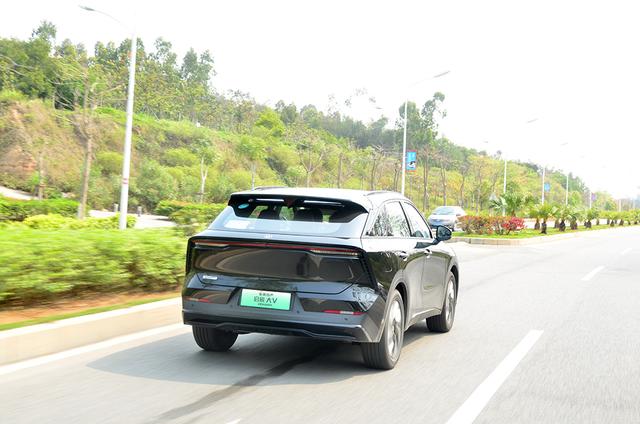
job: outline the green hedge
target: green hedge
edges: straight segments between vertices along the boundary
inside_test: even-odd
[[[174,200],[163,200],[158,203],[155,209],[155,213],[159,215],[168,216],[174,213],[187,206],[192,205],[192,203]]]
[[[0,305],[13,304],[31,305],[54,298],[72,297],[87,293],[144,292],[169,290],[179,287],[184,273],[186,239],[169,230],[74,230],[70,229],[44,230],[12,228],[14,229],[0,229]]]
[[[48,215],[36,215],[25,219],[21,224],[29,228],[50,230],[55,229],[119,229],[119,214],[105,218],[86,218],[82,220],[77,219],[54,214]],[[133,216],[127,216],[127,227],[132,229],[135,225],[137,219]]]
[[[0,221],[22,221],[29,217],[37,215],[55,214],[68,217],[72,217],[76,216],[78,207],[78,202],[72,200],[64,199],[36,200],[29,200],[25,201],[0,198]]]
[[[191,235],[203,230],[210,224],[227,205],[225,204],[191,204],[181,208],[170,215],[170,219],[177,223],[179,228],[183,231],[185,235]]]

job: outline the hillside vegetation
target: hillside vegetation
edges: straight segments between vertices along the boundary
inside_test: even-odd
[[[159,38],[150,52],[141,43],[138,53],[130,206],[153,211],[161,200],[215,203],[225,202],[230,192],[266,185],[308,186],[400,190],[401,143],[401,121],[391,126],[386,118],[364,123],[334,111],[321,112],[311,104],[301,108],[279,101],[273,109],[255,102],[247,94],[236,92],[221,94],[214,89],[214,62],[210,53],[189,51],[180,64],[169,42]],[[55,26],[44,21],[29,40],[0,39],[0,184],[48,197],[70,196],[83,202],[83,192],[90,208],[110,208],[118,201],[124,132],[124,110],[128,40],[119,45],[98,43],[91,57],[84,46],[65,40],[57,43]],[[443,204],[457,204],[475,212],[489,211],[490,199],[502,193],[502,159],[456,145],[438,132],[438,122],[445,118],[446,95],[437,92],[422,105],[408,105],[410,148],[418,150],[418,171],[408,176],[406,193],[424,212]],[[509,162],[507,191],[539,197],[541,168],[535,164]],[[564,204],[565,175],[547,169],[551,190],[546,199]],[[570,204],[588,204],[587,191],[580,178],[570,176]],[[615,208],[609,196],[600,192],[595,206],[605,209]]]

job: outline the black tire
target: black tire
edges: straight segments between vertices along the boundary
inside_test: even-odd
[[[399,292],[395,291],[389,298],[390,304],[384,322],[384,329],[380,341],[375,343],[362,343],[361,346],[363,359],[366,366],[370,368],[385,370],[393,369],[400,357],[403,342],[405,318],[403,300]],[[391,339],[394,347],[390,348]],[[398,309],[399,311],[399,321],[398,318]]]
[[[192,329],[194,338],[198,346],[207,351],[223,352],[229,350],[236,340],[239,334],[213,328],[197,326],[193,326]]]
[[[444,300],[441,314],[427,318],[426,320],[426,324],[429,330],[435,332],[445,333],[451,330],[454,322],[457,299],[457,283],[454,274],[449,271],[447,282],[445,289],[445,298]]]

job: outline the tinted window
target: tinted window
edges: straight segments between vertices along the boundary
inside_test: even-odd
[[[410,224],[412,233],[411,236],[414,237],[427,238],[431,238],[431,235],[429,229],[422,216],[413,206],[407,203],[404,203],[403,206]]]
[[[390,219],[386,209],[383,205],[380,211],[372,228],[369,235],[379,237],[393,236],[393,232]]]
[[[365,222],[367,214],[360,208],[345,203],[335,202],[324,202],[300,198],[287,202],[282,199],[271,198],[267,199],[252,198],[229,206],[216,218],[209,228],[220,230],[310,235],[340,237],[360,237]]]
[[[386,203],[385,207],[389,216],[389,220],[391,225],[392,233],[393,237],[410,237],[410,232],[409,227],[405,216],[401,206],[399,202],[394,202],[390,203]]]

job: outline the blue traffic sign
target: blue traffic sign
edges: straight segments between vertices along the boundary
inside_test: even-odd
[[[417,152],[414,150],[408,150],[406,153],[406,171],[416,171],[417,167]]]

